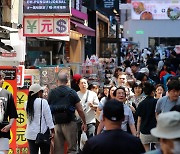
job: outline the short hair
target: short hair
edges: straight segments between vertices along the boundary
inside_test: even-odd
[[[126,96],[126,91],[124,87],[121,86],[119,87],[113,92],[113,96],[117,97],[116,96],[116,94],[119,89],[122,89],[125,93],[125,98]]]
[[[169,81],[167,85],[168,89],[168,91],[171,90],[175,89],[176,90],[180,90],[180,81],[178,80],[172,80],[170,81]]]
[[[142,88],[142,94],[143,92],[143,86],[141,82],[142,81],[136,81],[132,86],[132,91],[134,94],[134,89],[135,87],[139,87]]]
[[[77,83],[79,85],[81,80],[83,80],[83,79],[87,81],[87,83],[88,83],[87,79],[83,77],[79,79]]]
[[[152,83],[146,82],[144,84],[143,90],[146,96],[147,94],[148,96],[151,95],[152,92],[156,90],[155,89],[154,85],[150,84]]]
[[[165,92],[164,86],[161,84],[156,84],[155,87],[155,91],[158,87],[162,87]]]
[[[120,71],[121,73],[122,69],[122,68],[119,67],[115,69],[114,74],[113,76],[117,78],[118,76],[118,71]]]
[[[63,72],[59,72],[58,75],[58,80],[62,83],[66,84],[68,81],[68,74]]]

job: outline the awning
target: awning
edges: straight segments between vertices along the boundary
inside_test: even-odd
[[[70,22],[75,25],[77,31],[81,33],[82,34],[90,36],[95,36],[95,30],[89,27],[77,22],[73,21]]]
[[[57,40],[62,41],[69,41],[70,39],[70,37],[68,36],[56,36],[58,37],[54,36],[50,36],[52,37],[36,37],[36,39],[43,40],[55,41],[59,41]]]

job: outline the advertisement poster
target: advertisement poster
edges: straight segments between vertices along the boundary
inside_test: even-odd
[[[24,36],[34,37],[35,36],[69,36],[70,32],[70,18],[67,16],[24,16],[24,27],[23,25],[24,31]]]
[[[30,75],[25,75],[24,78],[24,86],[22,88],[18,88],[17,95],[17,110],[18,114],[17,125],[17,137],[16,141],[17,147],[17,154],[27,154],[29,153],[27,140],[26,140],[25,136],[25,132],[27,121],[27,117],[26,112],[24,107],[25,105],[26,100],[27,102],[29,88],[32,83],[32,76]]]
[[[131,2],[132,6],[132,10],[131,13],[132,19],[139,20],[146,20],[167,19],[176,20],[180,19],[180,3],[177,1],[176,3],[161,1],[133,1]]]
[[[0,66],[0,71],[3,71],[5,74],[6,75],[5,80],[3,84],[3,85],[2,89],[3,88],[7,90],[12,93],[12,94],[14,98],[15,105],[17,106],[17,103],[15,98],[17,97],[17,82],[16,75],[17,71],[16,67],[2,66]],[[12,154],[16,154],[16,127],[17,123],[16,120],[11,128],[11,132],[10,147],[9,153]]]

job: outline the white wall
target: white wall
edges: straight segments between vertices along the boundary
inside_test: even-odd
[[[180,20],[172,21],[174,20],[149,20],[151,21],[146,20],[142,21],[143,20],[130,20],[124,23],[124,36],[125,38],[129,38],[132,37],[134,42],[140,43],[140,49],[142,49],[146,47],[148,47],[148,38],[151,37],[175,37],[180,38]],[[145,33],[143,34],[136,34],[136,31],[142,31]]]

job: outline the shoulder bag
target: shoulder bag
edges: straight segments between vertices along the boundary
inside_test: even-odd
[[[41,127],[42,113],[42,99],[41,101],[41,108],[40,123],[40,129],[39,133],[38,133],[36,138],[35,143],[39,145],[42,144],[46,144],[50,145],[50,136],[49,129],[46,129],[48,130],[44,133],[45,134],[41,133]]]

